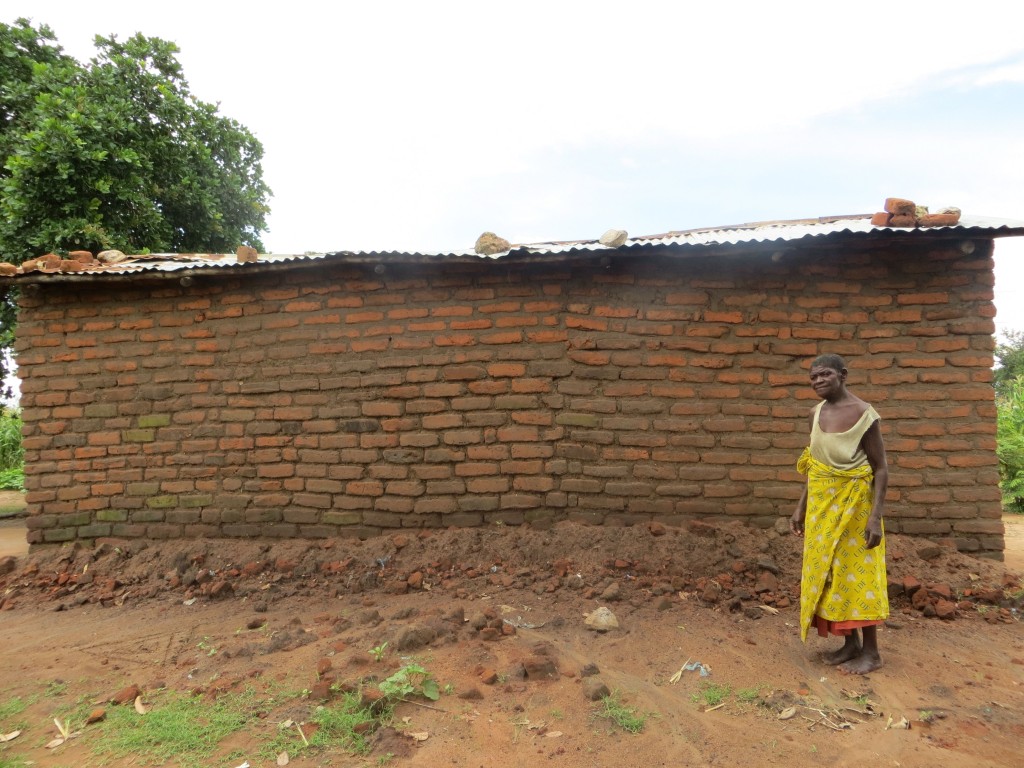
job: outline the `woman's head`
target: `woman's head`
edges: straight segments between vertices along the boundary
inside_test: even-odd
[[[810,367],[812,369],[821,367],[828,368],[840,373],[846,370],[846,364],[843,358],[837,354],[827,353],[819,356],[813,360]]]
[[[845,361],[837,354],[823,354],[813,360],[811,364],[809,376],[811,385],[817,395],[823,399],[833,402],[845,396],[846,391],[845,384],[847,373]]]

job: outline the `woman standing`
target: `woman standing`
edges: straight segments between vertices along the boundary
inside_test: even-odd
[[[810,370],[810,384],[822,401],[812,411],[810,445],[802,454],[796,468],[808,477],[803,493],[790,522],[793,533],[804,537],[803,562],[801,584],[801,637],[804,642],[812,625],[823,638],[831,634],[846,638],[843,647],[822,657],[824,662],[853,674],[866,674],[883,666],[877,643],[877,625],[884,623],[889,613],[882,515],[888,480],[888,472],[878,413],[868,404],[846,389],[847,368],[843,358],[829,353],[813,360]]]

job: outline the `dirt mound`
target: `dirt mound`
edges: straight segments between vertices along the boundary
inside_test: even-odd
[[[78,702],[105,702],[128,690],[158,709],[164,690],[211,698],[248,691],[268,704],[254,724],[234,736],[208,764],[270,766],[275,761],[260,752],[280,737],[280,723],[305,723],[347,690],[371,698],[382,682],[410,664],[422,665],[444,691],[438,703],[402,703],[392,724],[374,732],[368,757],[354,761],[342,751],[294,758],[293,765],[334,764],[516,768],[545,759],[567,768],[601,765],[735,765],[758,761],[803,766],[879,761],[904,765],[996,766],[1011,764],[1024,731],[1018,714],[1024,707],[1024,648],[1017,625],[1021,589],[1001,563],[968,557],[941,545],[897,536],[887,538],[893,616],[880,634],[885,667],[866,678],[844,678],[816,658],[825,642],[800,643],[797,628],[801,541],[780,530],[756,530],[740,524],[604,528],[562,523],[546,531],[523,527],[399,532],[369,541],[107,541],[43,549],[21,559],[0,560],[0,640],[8,659],[0,700],[32,702],[12,726],[26,733],[0,751],[46,764],[50,724]],[[117,765],[87,725],[82,737],[60,747],[62,765]],[[600,697],[610,692],[647,724],[639,735],[627,734],[602,716]],[[606,607],[618,625],[602,632],[588,628],[584,616]],[[887,727],[905,718],[912,730]]]
[[[657,523],[617,528],[562,523],[546,530],[507,526],[398,533],[370,540],[181,540],[158,542],[135,540],[100,540],[93,548],[80,544],[39,550],[0,578],[0,586],[5,592],[0,608],[37,601],[56,601],[62,609],[88,604],[122,605],[126,602],[162,598],[178,600],[252,597],[266,602],[301,595],[345,595],[382,590],[391,594],[437,589],[461,596],[482,588],[529,590],[537,594],[571,589],[587,600],[626,601],[693,593],[705,604],[728,602],[737,611],[745,601],[786,608],[798,600],[801,542],[781,529],[760,530],[738,523],[722,525],[695,522],[678,529]],[[1001,563],[965,556],[948,547],[899,536],[888,537],[890,596],[912,595],[918,585],[937,586],[939,595],[948,599],[985,596],[998,603],[1008,582]]]

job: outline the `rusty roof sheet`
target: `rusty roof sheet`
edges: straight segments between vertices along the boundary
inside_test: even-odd
[[[570,255],[605,254],[614,251],[633,253],[650,249],[665,249],[676,252],[717,247],[740,247],[753,244],[790,243],[812,239],[831,240],[877,236],[914,237],[934,234],[995,237],[1024,235],[1024,221],[963,215],[957,225],[925,228],[900,228],[871,225],[870,213],[784,221],[771,221],[721,227],[703,228],[632,237],[618,248],[609,248],[594,240],[558,241],[512,245],[508,251],[491,255],[479,255],[473,249],[441,251],[344,251],[297,254],[260,254],[256,262],[239,263],[235,254],[149,254],[132,256],[118,264],[92,264],[71,272],[55,270],[36,271],[0,278],[5,282],[18,279],[76,279],[112,276],[132,276],[144,273],[163,273],[182,275],[214,269],[261,269],[275,265],[279,268],[311,262],[333,261],[366,262],[495,259],[523,257],[533,259],[564,258]]]

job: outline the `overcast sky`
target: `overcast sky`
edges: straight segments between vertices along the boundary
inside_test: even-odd
[[[265,246],[277,253],[350,249],[469,249],[482,230],[494,231],[514,242],[592,238],[615,226],[636,235],[715,225],[876,211],[887,196],[903,196],[934,208],[954,204],[969,214],[1024,220],[1024,8],[1020,2],[936,2],[902,5],[886,2],[557,2],[292,2],[267,4],[181,0],[171,3],[40,0],[3,0],[0,21],[25,16],[51,27],[65,50],[83,60],[92,56],[95,34],[144,34],[174,41],[193,91],[248,127],[265,145],[264,175],[274,194]],[[997,326],[1024,329],[1024,297],[1013,289],[1024,281],[1024,237],[997,241]]]

